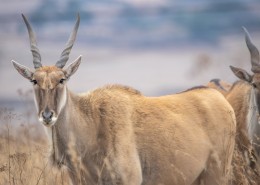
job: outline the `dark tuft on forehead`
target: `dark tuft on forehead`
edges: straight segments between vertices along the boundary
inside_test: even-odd
[[[260,81],[260,73],[255,73],[253,76],[253,80],[258,81]]]
[[[61,71],[61,69],[55,66],[44,66],[37,69],[37,71],[41,72],[45,72],[49,73],[55,71]]]

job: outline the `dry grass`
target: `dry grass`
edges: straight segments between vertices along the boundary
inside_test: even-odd
[[[49,151],[49,147],[42,126],[36,123],[33,123],[32,119],[35,108],[28,100],[32,93],[31,91],[24,91],[19,90],[18,93],[24,103],[23,117],[18,115],[12,111],[5,108],[0,108],[0,184],[3,185],[69,185],[69,180],[68,176],[64,170],[59,171],[48,163]]]
[[[246,164],[249,163],[245,160],[244,155],[238,148],[237,145],[233,155],[233,160],[232,164],[233,170],[233,175],[232,182],[229,184],[236,185],[259,185],[260,181],[260,178],[257,171],[253,169]]]
[[[14,114],[10,111],[5,109],[1,111],[1,122],[0,149],[0,184],[7,185],[59,185],[57,184],[65,185],[69,185],[69,180],[66,174],[63,170],[59,171],[53,168],[48,162],[48,146],[46,141],[43,136],[39,131],[41,129],[39,125],[37,128],[36,124],[32,124],[16,126],[12,124],[12,121],[18,119],[17,115]]]
[[[259,185],[260,183],[260,169],[258,163],[255,158],[250,160],[249,154],[251,150],[248,149],[240,145],[242,143],[238,137],[236,139],[235,151],[234,149],[232,164],[232,179],[230,183],[230,184],[235,185]]]

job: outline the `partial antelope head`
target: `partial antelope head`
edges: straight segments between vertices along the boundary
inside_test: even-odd
[[[248,110],[247,117],[248,121],[247,124],[248,132],[250,139],[253,143],[259,156],[260,154],[260,144],[259,140],[260,132],[260,83],[260,65],[259,52],[255,45],[252,42],[249,34],[247,30],[244,28],[245,34],[245,40],[248,48],[250,52],[251,62],[251,70],[253,73],[252,75],[243,69],[238,68],[231,66],[230,67],[234,74],[239,78],[244,81],[248,82],[252,87],[250,90],[249,94],[248,103]]]
[[[245,40],[250,53],[251,61],[251,70],[253,73],[252,75],[247,72],[246,70],[239,68],[238,68],[231,66],[230,67],[232,71],[238,78],[247,82],[250,84],[251,84],[255,91],[255,97],[257,102],[259,102],[257,106],[259,106],[258,109],[259,111],[260,109],[260,65],[259,52],[255,45],[252,43],[251,38],[246,28],[243,27],[243,28],[245,32]]]
[[[72,63],[65,69],[63,69],[69,59],[69,55],[75,41],[80,21],[79,15],[77,16],[77,20],[73,30],[65,47],[61,54],[60,58],[54,66],[43,66],[41,62],[41,57],[39,49],[38,49],[35,35],[26,17],[22,15],[24,21],[26,25],[29,35],[31,50],[33,57],[33,62],[35,70],[32,70],[24,66],[13,60],[12,61],[15,68],[22,76],[30,81],[33,85],[38,116],[39,121],[46,126],[50,126],[54,125],[61,111],[66,104],[67,98],[67,92],[66,83],[73,74],[75,73],[79,66],[81,61],[81,55]]]

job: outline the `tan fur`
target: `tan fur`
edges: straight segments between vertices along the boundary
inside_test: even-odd
[[[234,145],[235,120],[233,111],[230,105],[225,101],[224,97],[215,90],[204,88],[191,90],[180,94],[161,97],[144,97],[137,91],[128,87],[117,85],[109,85],[95,90],[84,95],[76,95],[72,93],[68,93],[67,103],[64,109],[60,114],[56,124],[52,128],[55,132],[55,139],[53,143],[56,150],[53,155],[54,163],[61,161],[64,155],[64,162],[70,170],[74,185],[79,182],[74,173],[77,167],[72,163],[67,144],[72,140],[77,154],[84,165],[84,175],[79,180],[95,184],[112,184],[118,181],[122,184],[161,184],[165,185],[198,184],[202,181],[207,185],[226,184],[229,175],[231,159]]]
[[[250,145],[250,142],[247,135],[247,123],[246,125],[247,120],[246,116],[248,112],[248,105],[247,107],[249,96],[249,91],[252,87],[246,82],[241,81],[237,82],[232,86],[226,82],[222,80],[219,80],[219,84],[217,84],[212,81],[210,81],[207,85],[208,87],[213,88],[217,90],[224,95],[229,102],[232,106],[235,112],[237,120],[237,138],[239,138],[239,145],[240,147],[244,146],[245,147]]]
[[[241,146],[248,146],[248,142],[247,135],[247,125],[245,124],[247,120],[246,116],[248,111],[248,106],[245,106],[249,103],[248,102],[249,91],[251,87],[247,82],[240,81],[233,84],[233,86],[229,84],[229,83],[222,80],[218,80],[220,84],[216,84],[214,81],[210,81],[207,85],[209,87],[217,90],[225,96],[228,101],[232,106],[235,112],[237,121],[237,137],[242,141]]]
[[[55,66],[43,66],[39,68],[35,71],[42,72],[51,73],[52,72],[61,71],[63,70]]]
[[[248,120],[247,116],[250,108],[249,103],[250,94],[252,87],[249,83],[240,80],[234,83],[231,88],[227,88],[225,92],[217,86],[216,86],[211,82],[208,83],[208,86],[218,90],[220,92],[225,95],[226,98],[233,108],[235,112],[237,122],[236,141],[236,148],[234,152],[234,157],[232,162],[233,170],[233,176],[231,184],[239,184],[243,185],[250,184],[254,184],[260,181],[260,173],[259,168],[256,164],[257,157],[255,153],[251,142],[248,133]],[[221,84],[229,84],[221,80]]]
[[[226,98],[230,104],[231,104],[235,112],[237,121],[237,135],[238,143],[239,147],[250,148],[251,146],[250,142],[247,135],[247,118],[246,116],[248,112],[248,107],[249,91],[251,87],[247,82],[239,81],[234,84],[228,93],[227,92]]]

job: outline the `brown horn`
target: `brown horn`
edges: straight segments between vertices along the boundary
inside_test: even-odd
[[[255,45],[252,43],[251,38],[246,28],[244,27],[243,27],[245,34],[245,38],[247,46],[250,52],[251,62],[252,68],[251,66],[251,71],[255,73],[260,72],[260,67],[259,52]]]
[[[26,17],[22,14],[23,19],[26,25],[28,32],[30,41],[31,51],[33,56],[33,60],[34,68],[36,69],[40,67],[42,67],[41,61],[41,57],[39,49],[38,49],[35,35]]]
[[[67,60],[68,62],[70,52],[73,46],[74,42],[76,38],[77,32],[79,25],[80,21],[80,17],[78,13],[77,18],[77,20],[73,30],[66,45],[64,50],[62,52],[59,60],[57,61],[56,66],[60,68],[63,68],[66,64]]]

